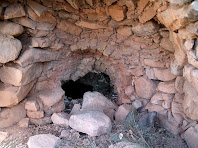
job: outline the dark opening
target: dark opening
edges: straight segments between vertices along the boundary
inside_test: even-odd
[[[73,107],[73,104],[79,103],[81,104],[82,102],[83,94],[88,91],[96,91],[101,93],[110,99],[116,102],[117,100],[117,95],[114,93],[113,86],[111,83],[109,76],[103,73],[99,72],[89,72],[89,73],[85,75],[86,76],[80,78],[76,81],[72,81],[72,80],[62,82],[62,87],[65,92],[65,103],[67,110],[66,112],[70,112],[72,107]]]

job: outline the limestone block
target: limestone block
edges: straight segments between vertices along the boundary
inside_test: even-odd
[[[7,85],[3,83],[0,83],[0,107],[9,107],[13,106],[17,104],[26,97],[26,96],[32,88],[35,83],[38,80],[35,80],[30,83],[20,87],[10,86],[12,85]]]
[[[171,94],[176,93],[175,86],[175,82],[160,82],[157,87],[158,90],[165,93],[170,93]]]
[[[4,66],[0,68],[1,73],[0,74],[0,80],[5,83],[8,84],[10,84],[16,86],[20,86],[25,85],[31,82],[39,77],[42,71],[42,65],[39,63],[32,64],[22,68],[17,64],[9,63]]]

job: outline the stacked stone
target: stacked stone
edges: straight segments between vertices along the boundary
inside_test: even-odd
[[[28,0],[25,3],[8,0],[0,3],[0,19],[5,21],[0,21],[0,107],[3,107],[0,112],[0,118],[3,111],[11,108],[11,110],[29,94],[27,104],[35,101],[34,106],[39,107],[34,110],[27,108],[28,114],[31,120],[37,117],[44,119],[46,116],[49,120],[55,106],[63,105],[63,94],[60,87],[62,80],[75,80],[92,70],[97,70],[105,73],[109,75],[119,96],[119,103],[130,103],[134,101],[140,101],[150,111],[156,111],[160,115],[162,121],[172,121],[170,122],[163,122],[166,127],[170,129],[176,128],[177,130],[171,132],[180,133],[180,125],[182,125],[182,130],[189,128],[193,120],[197,121],[197,109],[196,100],[197,90],[196,72],[198,67],[197,60],[197,12],[197,1],[185,0],[173,1],[159,0],[155,1],[151,0],[127,1],[123,0],[106,0],[99,5],[91,0],[80,1],[76,0],[58,1],[50,1],[40,0],[36,1]],[[62,96],[49,96],[57,101],[50,105],[46,105],[46,101],[38,95],[48,91],[50,93],[55,91]],[[166,27],[159,26],[160,23]],[[11,123],[19,121],[18,119]],[[40,105],[36,105],[39,101]]]

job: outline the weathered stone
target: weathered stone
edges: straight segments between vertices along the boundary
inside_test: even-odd
[[[51,117],[51,119],[53,123],[58,125],[69,126],[69,115],[67,113],[61,112],[63,113],[54,113]]]
[[[151,104],[153,103],[148,103],[145,108],[146,110],[147,108],[148,112],[156,112],[160,114],[161,114],[162,111],[162,114],[165,110],[161,105]]]
[[[68,12],[75,12],[76,10],[67,2],[66,1],[62,2],[61,3],[56,1],[57,2],[53,2],[53,8],[56,10],[64,10]],[[60,19],[62,15],[59,15]]]
[[[1,68],[0,67],[1,72],[0,75],[0,79],[2,82],[16,86],[20,86],[25,85],[31,82],[39,77],[42,71],[42,65],[40,63],[34,64],[29,65],[23,68],[16,64],[10,63],[7,64]]]
[[[38,119],[45,117],[44,116],[44,112],[42,111],[27,111],[27,115],[29,118]]]
[[[29,137],[29,139],[27,143],[28,147],[31,148],[55,148],[57,146],[59,139],[59,138],[51,134],[41,134],[37,135]]]
[[[144,64],[150,67],[159,68],[165,68],[165,63],[158,61],[157,61],[150,59],[144,59]]]
[[[20,4],[14,3],[16,4],[12,4],[7,7],[4,13],[4,19],[9,19],[14,18],[21,17],[25,16],[25,12],[22,6],[20,5],[22,4]]]
[[[0,103],[0,107],[9,107],[13,106],[17,104],[26,97],[26,96],[32,88],[36,81],[37,80],[35,80],[30,83],[20,87],[17,87],[0,83],[0,97],[1,99]]]
[[[186,80],[184,83],[184,87],[183,89],[185,94],[183,104],[183,110],[186,116],[187,116],[191,119],[194,120],[198,120],[198,103],[197,99],[198,93],[192,85]]]
[[[155,83],[151,80],[147,79],[143,77],[140,77],[142,78],[137,78],[139,79],[135,80],[135,89],[138,96],[146,99],[150,99],[153,95],[155,92],[156,87]],[[144,85],[144,89],[142,89],[143,87]]]
[[[76,114],[74,114],[70,117],[69,122],[70,127],[80,132],[86,133],[87,134],[91,136],[99,136],[106,133],[110,132],[112,127],[111,122],[111,121],[108,116],[106,116],[103,112],[95,110],[91,110],[93,111],[82,111]]]
[[[184,116],[183,112],[183,108],[181,103],[177,103],[174,99],[174,101],[172,101],[171,106],[171,111],[174,118],[178,124],[182,124],[183,119],[184,120],[183,116]]]
[[[24,30],[22,26],[18,24],[11,22],[0,22],[0,33],[4,34],[8,34],[14,36],[18,36],[22,34]]]
[[[98,110],[103,110],[101,111],[108,109],[115,109],[118,107],[107,98],[105,96],[98,92],[86,92],[85,94],[84,92],[83,98],[82,109],[85,110],[91,110],[95,109]]]
[[[171,73],[178,76],[179,75],[183,75],[183,66],[180,66],[175,59],[173,60],[171,60],[170,69],[171,69]]]
[[[172,74],[170,69],[157,68],[153,68],[155,75],[157,78],[158,79],[162,81],[168,81],[172,80],[176,78],[176,76]]]
[[[34,1],[30,0],[27,0],[27,3],[39,17],[43,14],[41,13],[44,13],[47,9],[47,8]]]
[[[114,121],[115,117],[114,116],[116,111],[113,109],[108,109],[103,111],[105,115],[106,115],[112,120],[110,121]]]
[[[31,41],[31,45],[32,47],[36,47],[45,48],[50,46],[51,44],[51,42],[49,38],[32,38]]]
[[[25,109],[29,111],[39,111],[40,107],[39,104],[36,100],[28,100],[25,104]]]
[[[176,135],[180,133],[181,133],[182,129],[181,131],[181,128],[179,128],[179,124],[175,121],[172,119],[172,120],[167,118],[167,116],[163,115],[159,115],[158,118],[159,116],[160,123],[162,126],[170,132]]]
[[[0,143],[4,141],[9,135],[9,133],[8,132],[4,132],[0,131]]]
[[[121,6],[117,4],[112,5],[110,6],[108,11],[109,11],[110,16],[116,21],[122,21],[124,18],[125,20],[126,14],[127,9],[126,6]]]
[[[73,8],[78,9],[80,8],[80,5],[78,0],[67,0],[67,1]]]
[[[135,91],[133,86],[129,86],[125,88],[125,93],[127,96],[131,96],[134,92]]]
[[[169,38],[162,38],[161,43],[160,41],[160,46],[165,49],[169,51],[174,52],[173,44],[172,43]]]
[[[184,138],[187,143],[188,147],[191,148],[196,148],[198,144],[198,140],[197,142],[198,136],[198,132],[196,128],[195,127],[191,127],[187,129],[184,133]]]
[[[3,108],[0,113],[0,128],[3,128],[11,126],[15,123],[16,123],[22,119],[25,118],[26,114],[26,110],[24,109],[23,105],[19,104],[11,108]]]
[[[0,63],[7,63],[7,62],[15,60],[18,56],[19,55],[22,48],[22,46],[21,42],[17,39],[13,38],[12,36],[0,34]]]
[[[29,118],[25,118],[21,119],[18,123],[19,128],[20,127],[27,128],[29,125]]]
[[[34,29],[36,28],[36,22],[35,22],[30,19],[26,17],[21,17],[23,18],[16,18],[11,20],[14,21],[16,23],[29,28]]]
[[[98,24],[99,23],[87,21],[81,20],[79,21],[78,21],[75,23],[76,25],[84,28],[93,29],[102,29],[106,28],[106,26]]]
[[[82,29],[80,27],[68,22],[65,20],[61,20],[60,24],[58,26],[59,30],[60,28],[61,30],[74,35],[80,35],[82,31]]]
[[[33,124],[38,125],[42,125],[40,126],[52,123],[51,117],[43,117],[45,118],[37,119],[30,118],[30,123]]]
[[[173,95],[171,94],[167,94],[158,92],[152,97],[150,102],[153,104],[160,105],[162,104],[162,101],[166,101],[171,102],[173,97]]]
[[[157,14],[158,20],[163,24],[170,30],[174,31],[184,27],[185,26],[191,22],[198,20],[196,18],[197,14],[198,16],[197,9],[197,2],[195,1],[189,5],[183,6],[185,7],[180,7],[175,5],[171,5],[169,8],[164,11]]]
[[[58,56],[59,55],[49,50],[44,50],[37,48],[29,48],[31,49],[27,49],[15,62],[18,64],[22,67],[24,67],[34,63],[40,62],[44,62],[56,60]],[[33,55],[35,56],[32,56]]]
[[[61,99],[60,101],[51,107],[52,113],[56,113],[61,112],[65,110],[65,104],[64,99]]]
[[[156,22],[152,21],[149,21],[143,24],[139,24],[136,26],[132,27],[132,31],[135,35],[140,36],[150,36],[158,32],[159,28],[159,26]]]
[[[197,84],[198,74],[197,76],[198,72],[198,69],[194,68],[192,65],[188,64],[186,65],[185,65],[183,73],[183,76],[191,83],[194,88],[198,91],[198,82]]]
[[[138,0],[137,6],[137,10],[138,14],[141,14],[144,9],[148,3],[150,1],[148,0],[140,0],[139,2]]]
[[[176,0],[170,0],[171,5],[172,4],[176,4],[181,6],[182,5],[186,3],[188,3],[192,1],[193,0],[180,0],[174,1]]]
[[[158,90],[165,93],[171,93],[169,94],[176,93],[175,86],[175,82],[160,82],[157,87]]]
[[[154,70],[151,68],[147,68],[145,69],[146,75],[148,78],[149,79],[154,80],[158,79],[155,77]]]
[[[39,97],[43,102],[43,103],[45,106],[50,107],[54,105],[60,101],[62,99],[63,99],[65,92],[61,89],[63,88],[59,88],[60,87],[56,88],[43,90],[39,92]]]
[[[135,100],[132,104],[135,109],[141,109],[139,108],[143,107],[143,105],[141,101],[139,100]]]
[[[117,1],[118,0],[104,0],[104,3],[108,6],[109,6],[113,3]]]
[[[183,91],[184,79],[182,76],[178,76],[175,81],[175,89],[181,94],[183,94]]]
[[[74,105],[70,113],[70,115],[74,114],[79,112],[81,108],[81,105],[79,104],[74,104]]]
[[[131,111],[132,109],[132,105],[126,104],[122,104],[124,105],[119,106],[116,112],[115,113],[115,121],[118,123],[122,123],[120,122],[124,121],[127,116]]]
[[[123,27],[119,27],[117,30],[117,33],[123,36],[127,37],[131,35],[132,35],[132,31],[131,27],[121,26]]]

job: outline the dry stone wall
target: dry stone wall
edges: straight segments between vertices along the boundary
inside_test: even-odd
[[[176,134],[181,133],[190,127],[191,123],[198,120],[197,109],[198,111],[197,98],[198,91],[197,74],[198,63],[197,60],[197,35],[198,1],[184,0],[175,1],[169,0],[141,0],[137,1],[133,0],[103,0],[105,1],[93,0],[74,1],[68,0],[26,0],[8,0],[0,2],[0,84],[0,107],[2,108],[0,112],[0,129],[2,124],[6,119],[4,113],[9,108],[13,108],[18,104],[22,104],[26,110],[31,123],[38,124],[46,124],[51,122],[50,116],[55,112],[59,112],[64,110],[64,93],[61,87],[61,80],[76,80],[89,72],[94,70],[106,73],[110,78],[119,97],[118,104],[130,103],[136,100],[140,100],[149,112],[157,112],[163,125],[172,132]],[[18,117],[15,122],[19,121]]]

